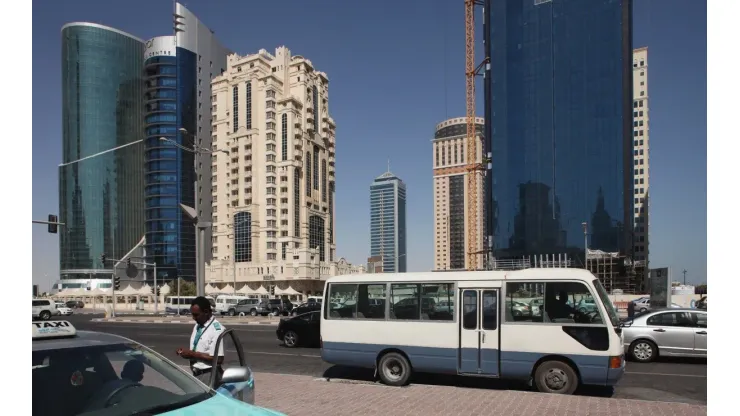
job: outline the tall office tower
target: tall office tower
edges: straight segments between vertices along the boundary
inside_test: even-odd
[[[402,180],[392,173],[389,166],[387,171],[375,179],[370,187],[370,215],[371,257],[383,262],[380,270],[386,273],[407,272],[406,243],[406,187]]]
[[[60,228],[60,272],[63,286],[73,288],[85,287],[92,280],[91,287],[110,287],[112,263],[101,264],[101,253],[110,259],[123,257],[138,245],[144,235],[144,149],[140,143],[143,109],[143,89],[142,68],[145,45],[142,40],[116,29],[92,23],[69,23],[62,28],[62,108],[63,138],[62,163],[59,167],[59,221],[65,225]]]
[[[466,178],[467,148],[466,119],[462,117],[447,120],[437,125],[432,143],[433,150],[434,202],[434,235],[435,257],[434,270],[444,270],[467,269],[468,258],[466,254],[470,251],[480,252],[484,249],[483,240],[477,242],[476,246],[471,246],[466,231],[467,196],[469,191]],[[476,138],[482,150],[484,118],[476,118]],[[485,222],[483,206],[481,202],[477,221],[481,229],[485,229]],[[480,176],[477,191],[479,201],[483,201],[484,180]],[[477,259],[476,269],[482,268],[485,256],[479,255]],[[482,151],[478,151],[479,159],[475,162],[482,163]]]
[[[212,80],[213,124],[213,156],[209,164],[212,174],[213,248],[208,277],[209,281],[237,284],[246,282],[257,288],[257,282],[268,281],[270,285],[290,285],[295,290],[306,294],[323,290],[320,278],[336,273],[339,262],[335,259],[334,193],[335,189],[335,124],[329,113],[328,79],[326,74],[315,69],[311,61],[299,55],[292,56],[290,50],[282,46],[272,55],[264,49],[255,54],[243,56],[229,55],[225,72]]]
[[[157,262],[158,281],[169,280],[179,277],[194,281],[196,274],[196,239],[193,221],[183,213],[180,204],[195,208],[200,219],[211,219],[211,187],[210,154],[199,153],[197,157],[191,152],[178,148],[174,143],[191,150],[195,146],[210,150],[212,133],[211,80],[226,69],[226,57],[230,52],[220,44],[210,29],[181,4],[176,3],[174,13],[175,35],[158,37],[148,40],[143,55],[146,83],[145,104],[146,170],[146,250],[148,262]],[[204,262],[210,260],[210,244],[203,244],[208,248],[203,254]],[[206,227],[205,242],[211,241],[211,229]],[[194,158],[198,159],[194,166]]]
[[[632,0],[547,1],[500,0],[492,3],[490,18],[491,89],[490,93],[491,113],[486,115],[492,126],[492,200],[494,215],[494,254],[497,259],[567,255],[579,268],[585,265],[584,222],[589,249],[619,254],[625,258],[632,255],[633,187]]]
[[[648,82],[648,47],[634,49],[632,64],[633,68],[633,92],[634,100],[633,105],[634,149],[633,154],[634,178],[634,260],[648,265],[649,255],[649,207],[650,203],[649,186],[649,115]]]

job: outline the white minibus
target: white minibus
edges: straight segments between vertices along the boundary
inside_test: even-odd
[[[172,313],[180,315],[189,313],[192,301],[197,297],[195,296],[167,296],[165,299],[165,313]],[[215,300],[210,296],[206,296],[206,297],[214,310],[216,305]]]
[[[326,280],[320,330],[322,359],[331,364],[372,368],[385,384],[398,386],[407,384],[412,371],[530,381],[542,392],[572,394],[580,384],[613,385],[623,376],[625,366],[620,323],[616,312],[602,284],[586,269],[534,268],[514,271],[477,271],[373,274],[337,276]],[[339,304],[329,301],[337,298],[353,300]],[[587,301],[592,308],[578,308]]]

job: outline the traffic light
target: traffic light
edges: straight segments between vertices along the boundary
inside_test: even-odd
[[[131,258],[129,258],[131,257],[127,258],[127,268],[130,267],[131,267]]]
[[[275,293],[275,287],[276,286],[272,285],[270,287],[270,294],[272,297]]]
[[[51,224],[48,224],[48,233],[57,234],[58,230],[58,218],[56,215],[50,214],[48,216],[48,222]]]
[[[158,296],[159,298],[160,294],[160,288],[158,285],[156,288],[156,296]]]
[[[100,256],[101,262],[104,267],[106,260],[106,256],[103,252]]]
[[[114,290],[120,290],[120,278],[119,276],[115,276],[114,279]]]

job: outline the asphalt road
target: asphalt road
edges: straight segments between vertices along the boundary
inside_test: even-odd
[[[662,359],[647,365],[628,361],[626,374],[615,389],[591,388],[582,389],[578,394],[608,397],[703,404],[707,403],[707,360]],[[276,339],[275,326],[233,326],[241,343],[250,366],[256,372],[304,375],[319,377],[341,378],[372,381],[372,371],[335,366],[322,362],[318,348],[286,348]],[[180,324],[140,324],[91,322],[92,315],[78,315],[67,318],[78,328],[118,334],[144,344],[177,363],[188,364],[174,353],[179,347],[187,348],[192,326]],[[503,388],[526,389],[526,386],[514,385],[493,380],[448,376],[418,375],[411,382],[426,384],[437,384],[476,388]],[[230,348],[227,343],[227,360]]]

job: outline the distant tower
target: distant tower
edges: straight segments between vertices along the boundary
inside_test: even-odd
[[[433,150],[434,212],[434,224],[435,270],[467,269],[467,252],[484,250],[483,240],[479,241],[476,247],[471,247],[465,231],[467,183],[465,179],[467,147],[466,140],[466,119],[462,117],[447,120],[437,125],[432,143]],[[482,146],[484,122],[483,118],[476,118],[476,135]],[[477,223],[485,230],[485,222],[483,204],[479,204],[479,215]],[[484,180],[481,175],[478,188],[474,191],[479,193],[478,201],[483,201]],[[484,255],[476,257],[478,263],[475,268],[479,269],[483,267]]]
[[[378,256],[382,258],[382,272],[406,272],[406,187],[402,180],[390,172],[390,160],[387,171],[375,179],[370,187],[371,245],[371,257]]]

